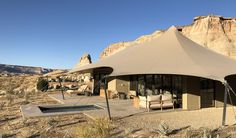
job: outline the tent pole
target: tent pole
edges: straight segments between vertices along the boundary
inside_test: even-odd
[[[91,78],[92,80],[91,79],[92,83],[92,94],[94,94],[94,81],[95,83],[94,77]]]
[[[64,94],[62,86],[60,77],[58,77],[59,82],[61,90],[63,100],[65,100]]]
[[[224,101],[223,113],[222,120],[222,125],[224,128],[225,125],[226,115],[227,101],[227,96],[228,90],[227,83],[226,81],[224,85],[225,85]]]
[[[105,91],[105,96],[106,100],[107,108],[109,119],[110,121],[111,119],[111,117],[109,104],[107,90],[107,76],[105,76],[105,87],[104,85]]]

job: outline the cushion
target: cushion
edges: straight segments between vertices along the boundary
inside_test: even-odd
[[[164,108],[167,107],[173,107],[173,103],[163,103],[162,107]]]
[[[162,101],[172,101],[172,95],[170,94],[166,94],[162,95]]]
[[[164,94],[171,94],[171,92],[169,91],[164,91]]]
[[[152,101],[148,103],[152,104],[161,104],[161,102],[159,101]]]
[[[161,97],[161,95],[151,95],[153,96],[148,96],[147,99],[149,101],[160,101]]]
[[[154,109],[157,108],[161,108],[161,104],[152,104],[151,103],[150,108]]]
[[[168,103],[173,103],[173,101],[169,100],[165,100],[167,101],[163,101],[161,102],[165,104]]]

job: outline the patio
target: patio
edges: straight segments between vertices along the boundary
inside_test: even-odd
[[[180,109],[164,109],[163,111],[159,110],[151,110],[148,113],[147,110],[143,109],[134,108],[133,105],[132,100],[126,99],[128,100],[110,99],[109,101],[111,113],[111,116],[117,118],[115,117],[123,118],[126,123],[127,127],[138,128],[140,127],[145,128],[148,130],[156,129],[157,125],[158,124],[163,121],[165,122],[173,128],[181,128],[185,127],[190,126],[194,128],[207,127],[212,129],[217,128],[221,125],[223,108],[214,108],[216,107],[209,108],[205,108],[198,110],[189,110],[191,111]],[[93,110],[84,112],[84,114],[92,118],[108,117],[105,98],[97,96],[89,96],[91,97],[83,96],[75,96],[71,97],[67,95],[63,101],[61,94],[52,94],[48,96],[54,99],[56,99],[62,103],[67,104],[83,105],[90,104],[95,104],[104,107],[105,110]],[[235,107],[230,106],[227,108],[226,123],[228,125],[233,125],[236,121],[234,115],[234,110],[236,111]]]
[[[65,95],[65,100],[62,99],[62,95],[60,94],[51,94],[48,96],[54,99],[63,104],[85,105],[94,104],[98,105],[104,108],[104,110],[93,110],[84,112],[84,114],[92,118],[108,117],[106,102],[105,98],[103,98],[99,96],[71,96]],[[113,117],[123,117],[130,116],[135,114],[147,112],[143,109],[138,109],[133,107],[133,104],[131,100],[125,100],[113,99],[109,99],[109,104],[112,118]]]
[[[21,109],[24,117],[37,117],[55,115],[62,115],[69,114],[82,113],[86,115],[91,118],[96,119],[94,118],[108,117],[106,102],[105,98],[104,98],[97,96],[71,96],[65,95],[65,99],[64,101],[61,94],[49,94],[48,96],[62,104],[66,106],[90,105],[98,105],[98,106],[103,108],[104,109],[95,110],[79,111],[75,112],[55,113],[43,113],[39,110],[38,106],[43,106],[41,105],[27,105],[21,106]],[[112,117],[117,117],[121,118],[134,115],[135,114],[136,114],[147,112],[143,109],[138,109],[133,107],[133,104],[131,100],[126,100],[110,99],[109,102],[111,114]],[[52,105],[50,106],[54,106],[56,105]]]

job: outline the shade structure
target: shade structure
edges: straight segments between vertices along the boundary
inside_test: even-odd
[[[112,68],[113,72],[108,76],[120,76],[124,75],[145,74],[167,74],[184,75],[201,77],[221,81],[223,82],[226,76],[236,74],[236,60],[227,57],[222,55],[203,47],[184,36],[172,25],[165,33],[159,37],[148,42],[147,42],[129,47],[115,54],[102,59],[95,63],[78,68],[72,70],[71,72],[78,72],[86,70],[92,70],[97,68],[106,67]]]

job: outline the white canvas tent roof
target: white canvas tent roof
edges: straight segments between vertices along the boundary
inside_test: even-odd
[[[133,46],[127,48],[115,54],[100,60],[94,64],[86,65],[82,67],[74,69],[70,72],[76,72],[104,67],[109,67],[113,69],[113,72],[108,76],[116,76],[138,74],[169,74],[184,75],[202,77],[222,81],[223,83],[225,76],[236,74],[236,60],[234,60],[203,47],[184,36],[173,26],[172,26],[161,36],[148,42]]]

